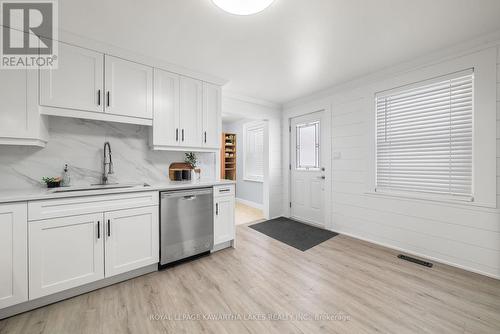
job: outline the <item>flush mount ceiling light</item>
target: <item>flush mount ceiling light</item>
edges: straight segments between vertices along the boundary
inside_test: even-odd
[[[262,11],[271,5],[275,0],[211,0],[214,4],[223,10],[232,14],[239,15],[251,15]]]

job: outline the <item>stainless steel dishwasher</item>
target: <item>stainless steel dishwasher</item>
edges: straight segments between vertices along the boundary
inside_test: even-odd
[[[213,246],[213,192],[212,188],[195,189],[160,192],[161,205],[160,208],[160,268],[172,262],[203,253],[211,250]]]

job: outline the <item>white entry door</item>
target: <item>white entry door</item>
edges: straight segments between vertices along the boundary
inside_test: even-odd
[[[322,145],[322,141],[327,141],[321,127],[326,124],[323,111],[313,113],[297,117],[291,119],[291,134],[290,138],[291,148],[291,212],[291,217],[306,222],[321,226],[325,225],[324,217],[325,189],[325,183],[326,177],[324,161],[327,155],[325,149],[326,145]]]

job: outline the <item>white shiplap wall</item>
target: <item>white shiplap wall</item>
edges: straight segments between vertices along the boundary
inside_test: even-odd
[[[332,129],[332,152],[341,152],[341,158],[332,160],[332,199],[327,207],[331,212],[331,222],[327,226],[338,232],[386,246],[490,276],[500,278],[500,210],[455,204],[372,195],[368,194],[371,169],[369,149],[370,138],[368,138],[371,111],[366,91],[360,86],[316,99],[312,98],[302,103],[286,106],[284,110],[284,122],[291,116],[322,105],[331,105]],[[500,50],[497,57],[497,179],[497,206],[500,201]]]

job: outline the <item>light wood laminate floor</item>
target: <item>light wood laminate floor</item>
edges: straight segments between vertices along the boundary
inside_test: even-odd
[[[239,202],[236,202],[235,211],[235,221],[236,225],[246,224],[260,220],[264,220],[264,216],[262,210],[257,209],[244,204]]]
[[[397,259],[394,251],[344,236],[337,236],[305,252],[300,251],[272,239],[241,224],[237,229],[237,248],[223,250],[210,256],[163,271],[150,274],[7,319],[0,322],[0,333],[252,333],[475,333],[500,333],[500,281],[439,264],[430,269]],[[243,320],[192,320],[204,315],[229,317],[228,313]],[[311,320],[309,317],[330,315],[341,311],[345,316],[324,320]],[[293,319],[269,321],[269,315]],[[170,316],[175,320],[166,320]]]

